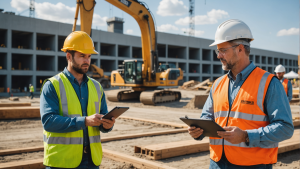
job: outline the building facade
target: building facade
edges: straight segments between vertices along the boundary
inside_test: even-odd
[[[33,84],[38,94],[44,80],[62,71],[67,64],[65,53],[60,50],[62,47],[65,39],[72,29],[72,25],[68,24],[8,14],[0,12],[0,96],[8,96],[7,89],[8,87],[14,96],[20,96],[28,94],[29,90],[29,84]],[[184,72],[184,81],[193,80],[202,81],[208,78],[214,80],[225,73],[222,69],[221,64],[214,51],[215,47],[208,47],[214,40],[157,32],[159,63],[171,63],[181,68]],[[133,59],[142,60],[141,38],[137,36],[127,35],[120,33],[116,33],[99,30],[92,30],[92,36],[95,48],[99,53],[98,55],[92,55],[92,62],[103,69],[106,75],[110,75],[110,71],[118,69],[118,65],[127,59]],[[275,68],[279,63],[286,67],[287,72],[292,71],[297,72],[297,55],[288,54],[261,49],[251,48],[250,60],[263,69],[273,73]],[[77,26],[77,30],[81,29]]]

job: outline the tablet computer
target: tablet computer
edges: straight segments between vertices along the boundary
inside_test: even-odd
[[[205,119],[195,119],[189,118],[186,116],[179,119],[181,120],[189,126],[199,127],[199,128],[203,129],[203,134],[204,136],[213,137],[219,137],[220,139],[220,136],[218,136],[217,131],[225,131],[222,127],[215,122],[216,121]]]
[[[117,118],[121,115],[130,108],[128,107],[114,107],[113,109],[102,117],[104,119],[111,119],[113,117],[116,119]]]

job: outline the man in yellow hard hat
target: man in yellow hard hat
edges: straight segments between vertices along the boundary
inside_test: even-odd
[[[93,42],[89,35],[82,31],[75,31],[68,35],[64,43],[62,51],[66,52],[66,58],[68,62],[68,66],[63,71],[55,76],[46,80],[43,85],[40,100],[40,108],[41,118],[44,129],[44,164],[47,169],[56,168],[81,168],[98,169],[102,159],[102,149],[100,136],[100,132],[105,133],[111,131],[115,121],[113,117],[110,121],[101,117],[108,112],[104,92],[100,83],[86,75],[91,61],[91,54],[99,54],[95,51]]]
[[[222,65],[222,69],[228,71],[228,73],[217,79],[212,86],[200,118],[214,121],[222,127],[225,131],[215,131],[219,137],[210,137],[210,169],[241,169],[260,168],[271,169],[273,164],[277,162],[278,148],[278,143],[289,138],[293,135],[294,130],[290,106],[281,83],[274,75],[257,67],[249,60],[250,48],[250,42],[254,40],[250,28],[242,20],[231,19],[220,24],[217,29],[215,36],[215,41],[210,46],[217,45],[216,54]],[[189,127],[188,131],[191,136],[197,140],[202,140],[204,131],[198,127]]]
[[[286,71],[284,66],[280,64],[281,65],[276,66],[276,67],[274,72],[276,73],[276,77],[279,79],[283,86],[289,101],[289,103],[292,99],[292,85],[290,81],[288,79],[284,78],[284,75]]]

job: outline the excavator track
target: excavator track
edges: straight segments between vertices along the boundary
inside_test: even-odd
[[[154,105],[158,103],[169,102],[177,101],[181,99],[181,93],[177,91],[165,90],[156,90],[154,91],[143,91],[140,95],[140,101],[145,105]]]
[[[132,89],[126,89],[128,90],[122,89],[124,90],[117,90],[111,91],[107,94],[107,98],[109,101],[116,102],[130,100],[136,99],[137,100],[139,99],[140,95],[141,92],[130,90]]]

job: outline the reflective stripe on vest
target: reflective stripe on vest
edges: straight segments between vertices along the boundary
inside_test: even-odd
[[[286,93],[287,95],[288,93],[288,79],[285,79],[285,77],[282,83],[283,86]]]
[[[212,93],[214,110],[214,119],[221,127],[230,126],[236,126],[243,130],[247,130],[256,129],[267,126],[269,124],[269,120],[264,111],[264,100],[270,81],[275,76],[259,68],[255,68],[250,74],[240,88],[230,108],[228,99],[229,79],[227,75],[218,78],[214,84]],[[222,146],[224,146],[225,155],[229,162],[236,165],[245,165],[245,166],[261,164],[269,164],[276,163],[277,159],[278,143],[273,144],[266,147],[249,147],[243,142],[239,144],[233,144],[223,139],[219,138],[210,137],[210,156],[212,160],[217,161],[221,159],[223,150]]]
[[[76,168],[80,163],[82,159],[83,147],[83,130],[65,133],[60,133],[48,132],[44,130],[44,147],[45,151],[44,160],[44,165],[53,167],[66,168]],[[82,117],[82,112],[81,105],[77,95],[72,85],[66,76],[62,73],[61,73],[49,79],[53,85],[56,91],[59,101],[59,115],[66,117],[72,118],[77,117]],[[103,95],[103,91],[101,86],[98,82],[93,79],[89,78],[87,83],[88,89],[88,98],[87,115],[89,116],[94,114],[99,113],[101,105],[101,100]],[[102,156],[102,148],[101,143],[100,132],[99,127],[92,127],[88,126],[88,132],[90,144],[92,160],[97,167],[101,164]]]
[[[246,142],[242,142],[238,144],[233,144],[225,140],[224,141],[224,145],[232,146],[237,147],[250,148],[252,148],[248,146],[244,143]],[[222,145],[223,143],[223,139],[210,139],[210,145]],[[272,144],[266,147],[262,147],[265,148],[274,148],[278,147],[278,143],[273,143],[275,144]]]

